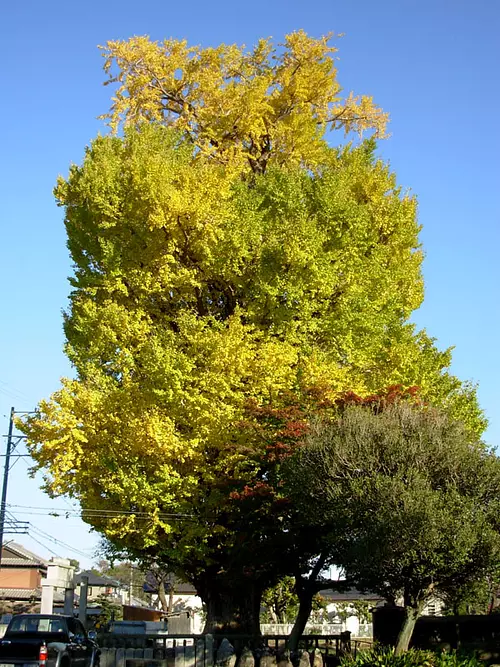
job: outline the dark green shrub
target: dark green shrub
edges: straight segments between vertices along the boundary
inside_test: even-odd
[[[374,649],[370,651],[360,652],[355,656],[348,656],[344,657],[341,663],[341,667],[484,667],[483,663],[474,655],[451,652],[435,652],[422,650],[412,649],[400,655],[395,655],[394,649]]]

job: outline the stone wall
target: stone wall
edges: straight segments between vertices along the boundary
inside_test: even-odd
[[[302,651],[295,657],[293,664],[287,652],[281,655],[267,648],[252,651],[248,648],[244,648],[238,656],[232,644],[225,638],[215,653],[214,648],[214,642],[210,634],[196,640],[186,640],[166,648],[101,648],[100,667],[298,667],[323,667],[323,659],[321,651],[317,649],[312,652]]]

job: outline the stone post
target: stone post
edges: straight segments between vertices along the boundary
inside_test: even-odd
[[[42,585],[41,608],[41,614],[53,614],[53,606],[54,588],[51,583],[47,583],[47,579],[42,579]]]
[[[52,558],[49,562],[47,568],[47,577],[41,580],[42,590],[41,613],[49,614],[53,613],[54,590],[65,590],[65,603],[64,607],[65,613],[73,613],[72,603],[73,605],[74,577],[74,568],[68,559],[58,558]],[[70,603],[71,601],[71,609],[69,612]]]
[[[88,575],[82,575],[81,579],[79,601],[78,618],[86,628],[87,597],[88,593]]]

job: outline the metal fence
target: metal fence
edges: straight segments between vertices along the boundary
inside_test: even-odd
[[[343,632],[349,629],[352,637],[360,637],[364,638],[373,636],[373,627],[372,623],[360,623],[351,628],[345,623],[327,623],[322,624],[312,624],[304,629],[304,635],[340,636]],[[289,635],[293,627],[293,623],[285,623],[283,624],[261,624],[261,628],[263,635]]]
[[[371,623],[360,623],[356,635],[356,637],[363,638],[371,638],[373,635],[373,624]]]
[[[314,635],[331,636],[340,635],[345,629],[345,625],[341,623],[314,623],[304,628],[304,635]],[[261,630],[263,635],[289,635],[294,627],[294,623],[271,623],[269,624],[261,624]]]

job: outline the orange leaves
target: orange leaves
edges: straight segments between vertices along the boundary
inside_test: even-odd
[[[337,407],[341,409],[351,405],[359,405],[372,408],[377,411],[383,410],[386,406],[393,405],[399,402],[406,401],[420,405],[421,401],[419,398],[420,388],[416,386],[411,386],[407,388],[400,384],[396,384],[388,387],[374,394],[362,397],[351,391],[346,392],[336,399],[335,403]]]

